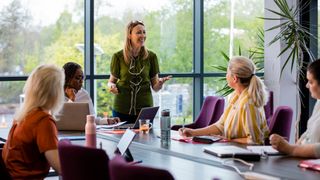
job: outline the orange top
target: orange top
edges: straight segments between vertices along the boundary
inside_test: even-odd
[[[2,156],[6,166],[13,179],[42,179],[47,176],[50,167],[45,157],[44,152],[58,148],[58,144],[57,131],[55,123],[51,115],[45,112],[40,109],[36,109],[31,112],[26,116],[25,120],[18,124],[15,120],[8,136],[8,139],[3,149]]]

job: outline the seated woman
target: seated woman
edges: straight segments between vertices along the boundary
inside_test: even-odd
[[[266,104],[267,94],[263,83],[260,78],[255,75],[256,68],[253,62],[247,58],[239,56],[241,57],[233,57],[229,62],[226,78],[229,86],[235,90],[231,95],[227,106],[219,121],[205,128],[195,129],[183,128],[179,129],[180,134],[184,136],[216,135],[221,135],[228,139],[231,139],[235,142],[253,144],[262,144],[269,131],[267,125],[263,106]]]
[[[14,118],[13,123],[6,142],[3,149],[2,156],[7,169],[13,179],[44,179],[48,174],[51,165],[60,175],[60,164],[58,152],[58,142],[57,131],[54,118],[51,114],[57,112],[60,108],[63,102],[64,96],[63,83],[64,85],[64,74],[62,69],[52,65],[43,65],[36,68],[31,74],[27,80],[24,88],[25,98],[24,102],[21,107],[16,113]]]
[[[96,114],[93,105],[92,101],[88,93],[85,89],[82,88],[83,81],[83,77],[84,78],[82,69],[80,65],[76,63],[72,62],[67,62],[63,67],[65,71],[65,83],[64,87],[65,91],[66,101],[73,102],[87,102],[89,105],[90,114],[94,115]],[[112,118],[106,118],[96,117],[95,120],[96,120],[96,124],[112,124],[120,122],[120,120],[118,117]]]
[[[276,149],[281,152],[288,154],[292,156],[314,158],[320,158],[320,132],[319,134],[320,126],[320,60],[316,60],[309,65],[307,71],[307,78],[308,82],[306,86],[309,90],[312,97],[318,100],[317,101],[314,107],[312,115],[308,120],[307,129],[302,135],[296,144],[292,145],[287,142],[284,138],[276,134],[270,135],[270,144]]]

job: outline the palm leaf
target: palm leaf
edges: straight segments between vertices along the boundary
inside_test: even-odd
[[[284,54],[288,52],[288,55],[281,68],[280,78],[282,75],[283,71],[288,64],[290,64],[291,72],[292,72],[296,61],[299,73],[300,73],[300,61],[303,62],[303,59],[299,60],[299,55],[302,51],[306,51],[311,60],[314,60],[314,56],[307,46],[307,42],[310,37],[316,38],[308,30],[308,28],[299,23],[298,18],[299,12],[303,12],[304,7],[305,9],[309,5],[310,1],[300,1],[299,5],[294,8],[289,6],[286,0],[273,0],[279,9],[279,12],[271,9],[265,9],[274,14],[279,16],[279,18],[262,18],[265,20],[277,20],[281,19],[285,22],[267,29],[267,31],[271,31],[280,28],[280,32],[267,44],[271,45],[280,40],[285,41],[285,46],[280,52],[278,56],[279,57]],[[299,9],[299,7],[302,8],[302,10]]]

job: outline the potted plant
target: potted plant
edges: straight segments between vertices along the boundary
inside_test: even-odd
[[[286,0],[273,0],[279,10],[265,9],[268,11],[278,16],[278,18],[272,18],[264,17],[261,19],[268,20],[274,20],[279,21],[280,19],[280,24],[273,26],[265,31],[271,31],[279,28],[280,30],[278,34],[267,44],[271,45],[276,42],[280,41],[285,45],[278,55],[279,57],[285,54],[288,55],[285,60],[281,68],[280,77],[281,78],[284,69],[289,65],[291,65],[291,73],[295,67],[297,71],[296,76],[296,82],[294,82],[299,92],[297,96],[297,114],[296,129],[299,134],[299,130],[298,126],[300,121],[301,107],[302,101],[301,96],[301,91],[299,86],[301,78],[305,78],[304,71],[307,63],[306,63],[304,55],[305,54],[309,57],[310,61],[314,61],[315,58],[308,46],[308,41],[312,38],[317,38],[309,32],[308,27],[304,26],[299,20],[300,12],[305,12],[306,7],[310,4],[310,0],[304,1],[298,1],[297,6],[290,8]],[[296,138],[298,137],[296,133]]]
[[[264,67],[264,34],[263,30],[259,28],[258,31],[257,35],[258,37],[258,42],[256,47],[254,48],[249,49],[249,58],[252,59],[255,64],[257,68],[257,72],[259,72],[263,71]],[[217,80],[225,83],[223,87],[217,91],[218,94],[222,96],[226,96],[233,92],[233,89],[229,87],[226,81],[226,77],[221,77]],[[230,58],[225,52],[221,51],[221,55],[222,55],[225,62],[226,62],[225,65],[212,65],[212,67],[222,72],[227,73],[227,69]],[[238,55],[240,56],[242,55],[242,51],[241,46],[239,46],[238,51]]]
[[[281,73],[280,78],[283,71],[288,64],[291,64],[291,73],[295,64],[300,75],[302,69],[304,65],[304,61],[303,52],[306,52],[310,58],[311,62],[315,59],[307,44],[308,40],[312,37],[315,38],[310,32],[309,34],[308,28],[302,25],[299,21],[299,14],[300,8],[305,9],[310,2],[311,1],[300,1],[304,4],[300,4],[295,7],[289,7],[289,6],[286,0],[273,0],[279,9],[279,11],[272,10],[267,8],[268,11],[274,14],[279,16],[279,18],[270,18],[264,17],[261,19],[268,20],[280,20],[281,22],[280,24],[272,27],[265,31],[271,31],[280,28],[280,32],[268,43],[269,46],[273,44],[278,41],[281,41],[285,43],[285,46],[279,54],[278,57],[282,55],[287,52],[289,54],[282,67],[281,68]]]

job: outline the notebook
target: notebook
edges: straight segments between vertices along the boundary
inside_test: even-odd
[[[300,167],[314,170],[319,171],[320,171],[320,159],[310,159],[306,160],[302,160],[298,165]]]
[[[117,127],[115,128],[120,129],[128,129],[126,128],[135,129],[139,129],[139,119],[150,119],[150,123],[153,123],[154,118],[158,112],[159,106],[155,106],[157,107],[145,107],[141,109],[137,118],[135,122],[135,123],[124,124]]]
[[[253,152],[261,154],[272,155],[284,155],[284,154],[278,151],[271,146],[247,146],[247,149]]]
[[[218,157],[225,158],[238,158],[246,160],[253,161],[260,160],[260,154],[258,153],[253,152],[247,149],[242,148],[235,146],[230,145],[228,146],[216,146],[204,147],[204,152],[214,155]]]
[[[80,131],[84,131],[85,129],[86,120],[86,116],[90,114],[89,111],[89,105],[88,103],[70,102],[65,102],[63,106],[62,110],[56,115],[55,116],[57,120],[56,123],[58,131],[59,130],[67,130]]]

